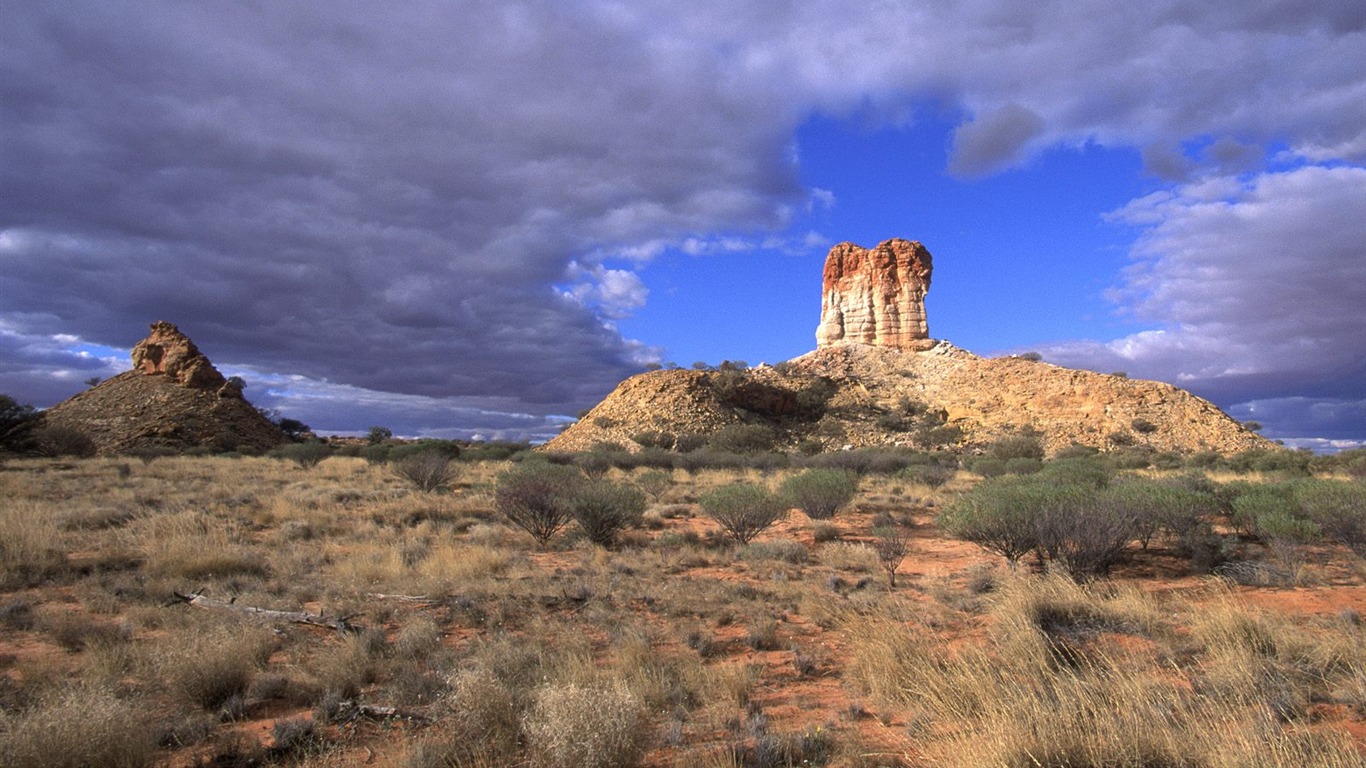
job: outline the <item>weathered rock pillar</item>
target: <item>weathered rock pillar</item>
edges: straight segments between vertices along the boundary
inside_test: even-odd
[[[934,344],[929,338],[923,298],[930,288],[932,265],[931,255],[920,242],[892,238],[869,250],[848,242],[833,246],[824,265],[821,321],[816,333],[818,348],[848,344],[864,344],[913,351],[928,349]]]

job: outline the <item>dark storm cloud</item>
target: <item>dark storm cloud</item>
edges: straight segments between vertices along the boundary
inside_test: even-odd
[[[1366,162],[1366,12],[1356,0],[1267,0],[1229,5],[1164,0],[1118,7],[1109,2],[972,0],[948,4],[886,4],[861,10],[846,3],[565,3],[545,1],[491,3],[11,3],[0,36],[0,320],[23,338],[49,339],[61,333],[126,349],[154,318],[174,320],[219,362],[297,374],[322,384],[437,398],[507,398],[496,412],[540,415],[587,406],[646,355],[609,325],[646,299],[630,264],[671,243],[779,235],[809,195],[798,187],[790,144],[795,128],[812,113],[865,113],[872,122],[905,120],[927,104],[962,115],[950,165],[974,176],[1017,165],[1045,147],[1088,143],[1147,147],[1148,166],[1163,179],[1257,170],[1272,142],[1301,162]],[[1282,261],[1295,263],[1334,245],[1331,229],[1312,227]],[[1221,349],[1238,335],[1211,321],[1181,343]],[[0,369],[0,387],[29,387],[45,368]],[[1185,325],[1180,303],[1143,303],[1147,317]],[[1250,373],[1249,388],[1279,392],[1262,371]],[[1186,207],[1168,206],[1151,215],[1183,220]],[[1254,222],[1273,211],[1243,206]],[[1155,285],[1182,273],[1154,270]],[[74,365],[49,365],[57,381]]]

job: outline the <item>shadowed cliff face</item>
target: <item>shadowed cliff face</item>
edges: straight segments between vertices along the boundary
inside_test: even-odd
[[[917,351],[931,348],[923,300],[930,287],[932,265],[931,254],[918,242],[892,238],[869,250],[848,242],[833,246],[824,265],[821,321],[816,333],[818,348],[855,344],[885,347],[906,351]]]

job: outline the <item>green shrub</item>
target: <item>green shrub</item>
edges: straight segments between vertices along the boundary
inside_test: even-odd
[[[956,469],[936,464],[921,464],[908,467],[900,471],[896,476],[900,479],[907,482],[926,486],[930,488],[937,488],[943,486],[956,475]]]
[[[711,435],[707,442],[709,448],[716,451],[740,454],[758,453],[771,450],[778,436],[771,426],[758,424],[733,424],[724,427]]]
[[[1000,459],[984,456],[975,459],[970,462],[968,466],[969,470],[979,475],[984,478],[990,478],[999,477],[1006,474],[1006,462]]]
[[[389,459],[392,446],[380,444],[362,446],[358,455],[369,464],[374,465],[386,463]]]
[[[495,507],[511,522],[529,533],[543,546],[572,519],[572,497],[586,481],[583,475],[577,468],[530,459],[496,477]]]
[[[593,450],[575,455],[572,460],[572,464],[577,467],[589,478],[601,478],[614,466],[614,459],[613,452],[602,450]]]
[[[1060,459],[1056,459],[1045,464],[1039,475],[1040,480],[1055,484],[1084,486],[1098,488],[1108,485],[1114,473],[1114,469],[1099,455]]]
[[[1358,483],[1329,480],[1308,480],[1295,484],[1294,496],[1306,516],[1320,527],[1324,535],[1346,546],[1359,556],[1366,557],[1366,486]]]
[[[1037,523],[1040,550],[1051,560],[1061,564],[1073,578],[1081,580],[1106,575],[1121,558],[1127,545],[1136,538],[1138,531],[1136,514],[1122,501],[1085,485],[1045,485]]]
[[[325,443],[311,441],[309,442],[288,444],[275,449],[270,453],[274,457],[291,461],[302,469],[311,469],[332,455],[332,451]]]
[[[668,472],[657,470],[653,470],[644,473],[635,479],[636,487],[651,497],[657,504],[673,484],[672,475]]]
[[[787,514],[787,508],[782,500],[764,488],[742,484],[735,484],[716,489],[701,497],[699,502],[705,513],[720,525],[725,535],[743,546]]]
[[[1041,484],[1005,479],[988,479],[956,498],[938,518],[938,526],[951,536],[970,542],[1004,557],[1013,568],[1023,556],[1039,547],[1038,522],[1043,507],[1048,501],[1047,488]]]
[[[588,539],[594,543],[607,547],[613,546],[620,531],[640,524],[646,505],[645,495],[633,486],[619,485],[605,480],[595,480],[582,485],[576,490],[569,504],[573,517]]]
[[[855,474],[839,470],[823,469],[812,469],[788,478],[782,485],[781,490],[792,506],[800,509],[813,519],[824,520],[832,518],[839,510],[850,502],[857,493],[859,482]]]
[[[1015,475],[1027,475],[1036,473],[1042,470],[1043,464],[1041,459],[1030,457],[1018,457],[1009,459],[1005,462],[1004,469],[1006,474]]]
[[[428,450],[402,456],[391,464],[394,474],[408,482],[422,492],[433,492],[447,487],[459,477],[459,466],[447,455],[438,451]]]
[[[986,455],[1002,461],[1019,458],[1043,459],[1045,452],[1040,438],[1034,433],[1025,434],[1009,435],[996,440],[986,446]]]

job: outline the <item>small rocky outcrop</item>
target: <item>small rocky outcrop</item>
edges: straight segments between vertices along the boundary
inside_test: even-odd
[[[816,334],[818,348],[860,344],[910,351],[924,350],[934,345],[929,337],[924,298],[930,287],[932,268],[931,254],[920,242],[892,238],[869,250],[848,242],[833,246],[824,264],[821,319]]]
[[[153,322],[150,335],[132,348],[133,369],[115,376],[43,412],[43,425],[73,429],[91,438],[100,454],[112,455],[150,448],[161,448],[181,451],[202,446],[217,451],[264,451],[289,441],[283,432],[245,399],[238,384],[228,381],[183,333],[171,322]]]
[[[158,321],[151,324],[151,334],[132,348],[131,357],[134,370],[150,375],[164,375],[182,386],[199,389],[218,389],[228,382],[187,336],[185,336],[173,323]]]

